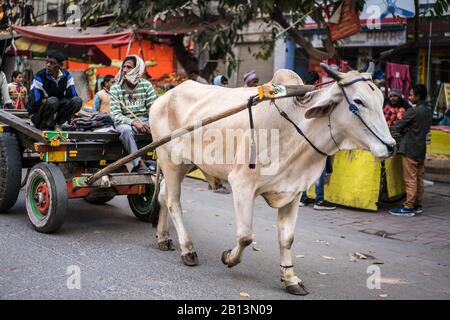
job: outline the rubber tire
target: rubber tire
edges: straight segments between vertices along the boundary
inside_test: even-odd
[[[135,216],[141,221],[153,224],[153,227],[157,225],[159,217],[160,206],[158,201],[156,210],[154,210],[150,207],[145,210],[137,207],[137,201],[142,201],[144,196],[147,199],[146,202],[151,202],[154,190],[154,186],[152,184],[150,190],[146,195],[128,195],[127,197],[130,208]]]
[[[85,197],[84,196],[84,200],[89,203],[92,204],[98,205],[102,205],[113,199],[115,197],[114,195],[110,196],[93,196],[89,195]]]
[[[22,161],[18,138],[13,133],[5,132],[0,134],[0,213],[8,211],[16,203],[21,188],[22,170]]]
[[[64,222],[67,210],[68,200],[67,186],[66,181],[62,172],[57,165],[50,163],[39,163],[33,167],[27,180],[26,199],[26,207],[29,219],[35,230],[42,233],[54,233],[60,229]],[[46,215],[41,218],[37,217],[33,212],[31,200],[32,184],[33,180],[38,177],[41,177],[46,183],[49,188],[49,198],[50,206]]]

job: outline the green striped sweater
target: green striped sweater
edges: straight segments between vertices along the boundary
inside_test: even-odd
[[[150,82],[141,78],[131,94],[123,87],[117,84],[113,85],[110,90],[111,94],[110,103],[110,112],[116,125],[123,124],[129,124],[135,119],[126,108],[121,108],[121,104],[113,96],[118,98],[123,103],[138,117],[148,118],[149,111],[150,107],[157,97],[152,85]]]

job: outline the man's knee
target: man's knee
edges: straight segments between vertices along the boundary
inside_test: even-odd
[[[57,109],[59,105],[59,101],[58,98],[54,97],[48,97],[46,102],[45,105],[47,107],[49,107],[53,109]]]
[[[134,136],[134,132],[131,126],[129,125],[121,125],[120,130],[119,128],[120,134],[120,138],[123,139],[127,138],[132,137]]]
[[[80,108],[81,110],[82,104],[83,103],[81,98],[77,96],[76,97],[72,97],[70,101],[70,102],[75,108],[79,110]]]

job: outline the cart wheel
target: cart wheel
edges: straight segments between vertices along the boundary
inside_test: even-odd
[[[84,200],[89,203],[97,205],[102,205],[113,199],[115,197],[114,195],[108,196],[94,196],[90,194],[88,196],[84,197]]]
[[[128,195],[128,199],[129,205],[132,211],[137,218],[142,221],[151,223],[155,226],[158,222],[160,206],[158,202],[156,210],[152,210],[151,204],[154,191],[154,184],[150,184],[146,186],[146,193],[139,195]]]
[[[0,214],[10,209],[16,202],[21,188],[22,166],[21,154],[18,140],[14,134],[8,133],[0,133]]]
[[[26,206],[29,219],[36,230],[43,233],[52,233],[58,230],[63,225],[66,214],[68,197],[66,181],[62,172],[54,163],[39,163],[33,167],[27,181]]]

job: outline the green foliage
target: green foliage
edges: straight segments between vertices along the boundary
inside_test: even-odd
[[[218,0],[214,1],[198,0],[162,0],[158,1],[142,0],[80,0],[81,7],[85,8],[82,19],[84,26],[91,19],[107,14],[113,14],[111,30],[116,30],[120,28],[154,28],[156,21],[167,21],[171,18],[175,17],[183,23],[192,23],[201,26],[195,34],[191,35],[192,39],[198,43],[207,56],[225,60],[232,69],[237,65],[233,50],[233,46],[243,39],[243,32],[250,22],[258,18],[266,22],[270,32],[263,37],[261,51],[255,54],[255,58],[264,59],[270,58],[276,39],[286,35],[286,31],[274,19],[275,15],[286,21],[285,26],[295,22],[295,27],[302,26],[309,15],[318,25],[324,25],[323,11],[326,6],[340,2],[342,0],[258,0]],[[443,15],[448,9],[450,0],[437,0],[431,11],[431,15]],[[355,11],[362,10],[366,0],[353,0],[352,4]]]

